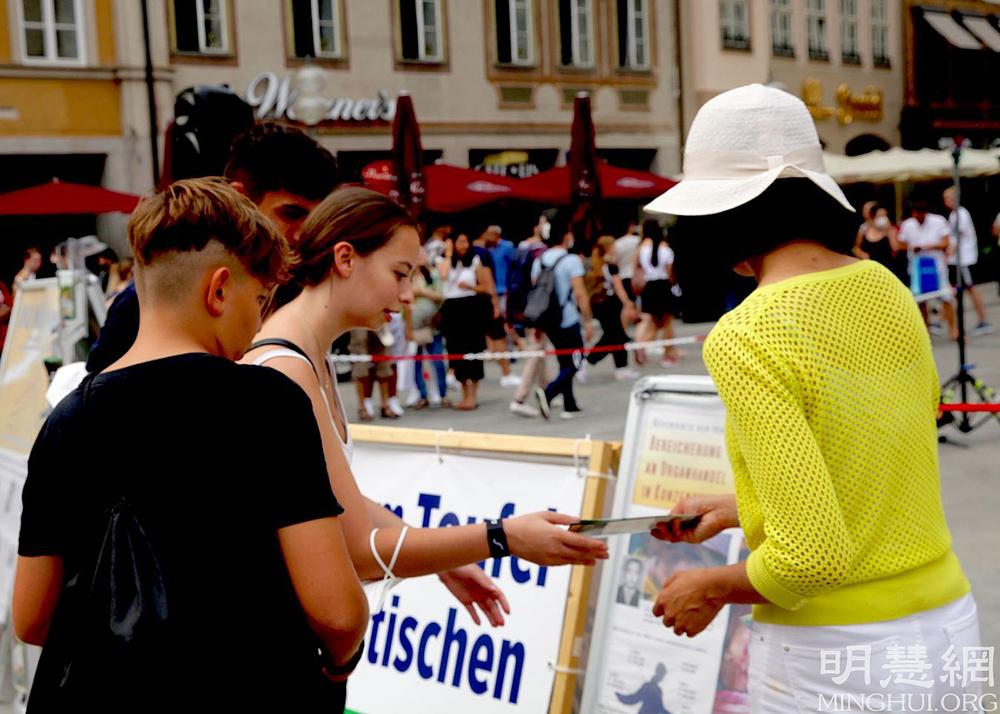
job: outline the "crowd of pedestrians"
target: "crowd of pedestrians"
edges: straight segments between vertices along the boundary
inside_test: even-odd
[[[671,272],[674,255],[657,220],[642,223],[643,236],[634,222],[624,236],[602,235],[587,256],[577,251],[571,227],[560,210],[541,213],[531,235],[515,243],[505,238],[502,226],[460,227],[445,224],[435,227],[423,245],[414,282],[414,303],[402,309],[403,338],[409,345],[392,376],[385,360],[354,365],[354,376],[366,379],[360,418],[373,418],[368,373],[381,367],[385,380],[396,379],[401,408],[452,407],[463,412],[478,408],[478,386],[496,366],[500,387],[513,389],[509,412],[526,417],[552,417],[554,402],[561,402],[560,418],[570,419],[582,413],[573,385],[588,381],[587,368],[609,357],[614,363],[614,379],[631,382],[641,374],[628,363],[634,358],[639,365],[646,360],[645,351],[627,352],[624,347],[635,337],[652,340],[673,337],[671,322],[679,313],[679,290]],[[385,355],[385,332],[361,345],[359,337],[352,341],[349,354]],[[506,352],[552,351],[549,357],[506,358]],[[665,347],[661,365],[675,366],[679,351]],[[526,315],[532,299],[549,310],[549,315]],[[490,351],[497,355],[489,360],[462,359],[463,355]],[[386,406],[381,416],[394,420],[400,413]],[[448,399],[449,390],[456,392],[456,400]],[[601,333],[595,341],[595,320]]]

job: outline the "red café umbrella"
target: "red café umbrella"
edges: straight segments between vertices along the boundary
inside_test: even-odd
[[[428,189],[426,206],[430,211],[442,213],[452,213],[470,209],[495,200],[514,197],[517,189],[518,179],[491,175],[480,171],[444,164],[435,164],[426,169]]]
[[[676,182],[649,172],[633,170],[610,165],[602,160],[597,162],[597,174],[603,199],[650,199],[658,196],[673,186]],[[570,166],[563,166],[554,168],[527,179],[520,180],[516,188],[516,198],[551,205],[568,205],[571,200],[569,181]]]
[[[610,165],[598,158],[590,99],[587,94],[581,92],[575,99],[570,153],[567,165],[551,169],[519,183],[516,198],[552,205],[571,205],[573,209],[573,227],[578,239],[587,246],[599,235],[600,225],[597,209],[603,199],[654,199],[676,183],[648,172],[630,170]]]
[[[60,181],[56,177],[50,182],[36,186],[0,194],[0,215],[43,215],[125,213],[131,213],[140,200],[140,196],[112,191],[101,187]]]
[[[436,213],[454,213],[470,209],[495,200],[514,197],[518,190],[519,179],[496,176],[473,170],[445,164],[434,164],[425,169],[423,177],[426,183],[426,192],[423,206],[426,210]],[[392,161],[387,159],[374,162],[366,166],[361,173],[366,187],[390,196],[396,190],[397,180]]]
[[[413,217],[418,219],[424,208],[426,185],[423,170],[423,153],[420,136],[420,132],[411,97],[405,92],[400,92],[397,100],[396,111],[393,123],[393,155],[392,164],[397,186],[388,195],[406,207]]]
[[[602,161],[598,165],[598,171],[603,197],[607,199],[651,199],[660,195],[675,185],[676,181],[647,172],[632,170],[614,166]]]
[[[586,246],[590,246],[600,233],[600,222],[597,211],[602,195],[600,178],[598,174],[598,159],[596,151],[595,130],[593,123],[589,93],[579,92],[574,100],[574,113],[571,131],[571,145],[568,163],[569,175],[570,203],[572,207],[572,220],[574,235]]]

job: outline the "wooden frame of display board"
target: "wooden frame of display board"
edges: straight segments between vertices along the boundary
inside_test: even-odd
[[[586,468],[586,480],[580,514],[581,519],[601,518],[603,513],[609,482],[614,480],[621,454],[621,442],[544,437],[390,427],[352,424],[350,428],[353,442],[416,447],[453,452],[483,452],[540,457],[555,457],[579,460],[581,468]],[[571,573],[554,682],[548,714],[569,714],[573,703],[577,676],[581,671],[582,644],[594,568],[573,565]]]

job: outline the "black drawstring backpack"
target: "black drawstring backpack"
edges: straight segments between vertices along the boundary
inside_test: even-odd
[[[165,648],[170,614],[167,590],[159,558],[123,481],[117,481],[108,490],[108,502],[102,517],[105,524],[96,559],[84,554],[74,572],[65,572],[62,590],[32,686],[28,712],[76,710],[83,703],[105,709],[149,711],[171,699],[164,680],[168,678],[162,659],[170,648]],[[82,384],[84,413],[91,402],[90,390],[92,374]]]

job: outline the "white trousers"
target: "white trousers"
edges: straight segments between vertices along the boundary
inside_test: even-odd
[[[982,694],[983,685],[993,687],[993,648],[981,647],[977,608],[971,593],[947,605],[892,621],[846,626],[786,626],[755,622],[750,646],[749,689],[752,714],[801,714],[817,712],[966,712],[1000,711],[994,694]]]

